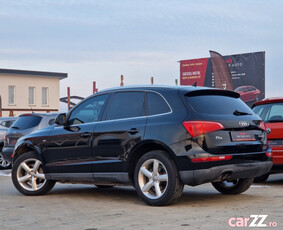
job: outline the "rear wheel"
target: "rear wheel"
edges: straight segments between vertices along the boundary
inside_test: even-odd
[[[135,168],[134,177],[134,183],[138,194],[144,202],[150,205],[159,206],[167,205],[175,201],[182,193],[184,185],[180,181],[178,172],[174,163],[167,155],[167,153],[163,151],[151,151],[142,156],[139,160]]]
[[[212,186],[213,185],[215,189],[224,194],[233,195],[239,194],[244,192],[249,189],[249,188],[253,182],[253,178],[248,178],[246,179],[240,179],[236,180],[229,182],[231,181],[212,182]]]
[[[11,162],[4,159],[3,155],[0,153],[0,169],[7,169],[11,168]]]
[[[39,157],[33,152],[27,152],[22,155],[18,158],[16,160],[13,166],[12,173],[12,179],[13,183],[17,190],[25,195],[30,195],[32,196],[45,194],[51,190],[55,184],[55,181],[51,181],[46,179],[42,168],[42,163]]]

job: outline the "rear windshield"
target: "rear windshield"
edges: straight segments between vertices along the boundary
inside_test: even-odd
[[[30,128],[37,126],[40,122],[42,118],[43,117],[35,116],[24,116],[20,117],[13,123],[12,128],[14,128],[22,130]]]
[[[189,103],[194,110],[199,113],[210,114],[232,114],[236,111],[243,113],[251,114],[253,113],[251,110],[241,99],[227,96],[213,95],[202,95],[200,96],[186,97]]]

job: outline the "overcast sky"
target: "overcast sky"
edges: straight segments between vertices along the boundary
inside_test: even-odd
[[[96,81],[99,89],[120,85],[120,74],[125,76],[125,85],[140,84],[149,84],[151,75],[155,77],[155,84],[175,84],[175,78],[179,78],[179,60],[209,57],[209,50],[214,50],[224,55],[262,51],[266,51],[266,96],[283,96],[282,88],[283,82],[282,66],[281,62],[283,50],[283,1],[279,0],[262,1],[258,0],[224,1],[154,0],[149,1],[117,0],[98,1],[92,0],[0,0],[0,68],[25,69],[30,70],[64,72],[68,73],[68,78],[61,81],[61,96],[66,96],[66,87],[70,85],[72,95],[89,96],[92,92],[92,81]]]

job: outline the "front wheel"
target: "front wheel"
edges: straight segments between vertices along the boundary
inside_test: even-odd
[[[134,175],[134,183],[138,194],[144,202],[150,205],[156,206],[160,206],[167,205],[175,201],[182,193],[184,185],[180,182],[179,174],[173,161],[169,157],[166,152],[162,151],[151,151],[142,156],[139,160],[135,168]]]
[[[230,182],[226,181],[216,182],[212,182],[212,186],[213,185],[215,189],[224,194],[233,195],[239,194],[244,192],[249,189],[253,182],[253,178],[248,178],[246,179],[240,179],[234,180]]]
[[[18,158],[16,160],[13,166],[12,171],[12,180],[14,185],[18,191],[25,195],[35,196],[36,195],[41,195],[45,194],[51,190],[55,186],[55,181],[47,180],[45,177],[42,167],[42,163],[39,157],[33,152],[27,152],[22,155]]]

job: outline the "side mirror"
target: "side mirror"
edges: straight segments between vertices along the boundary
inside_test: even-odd
[[[267,135],[271,133],[271,129],[269,128],[267,128],[266,131],[267,131]]]
[[[65,126],[66,124],[66,113],[63,113],[59,114],[56,118],[54,123],[58,125]]]

